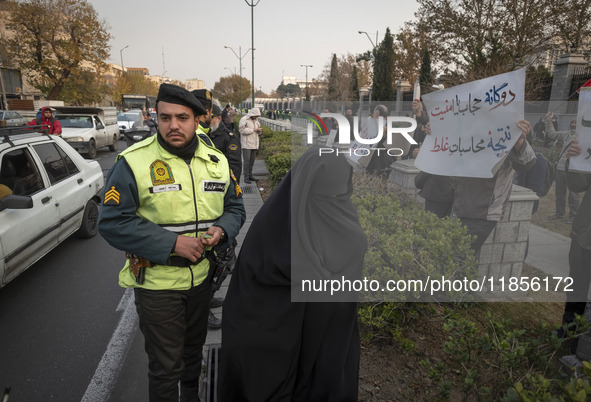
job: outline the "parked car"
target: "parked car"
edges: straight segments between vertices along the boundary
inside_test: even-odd
[[[136,122],[143,120],[142,111],[129,111],[127,112],[118,113],[117,117],[118,127],[123,134],[124,130],[131,129]]]
[[[0,120],[5,121],[5,127],[13,127],[22,126],[28,123],[30,121],[25,118],[17,112],[15,111],[0,110]]]
[[[0,129],[0,287],[5,285],[74,233],[83,238],[93,237],[97,232],[98,206],[104,185],[104,180],[102,170],[98,162],[86,160],[60,137],[43,134],[33,131],[29,128]]]

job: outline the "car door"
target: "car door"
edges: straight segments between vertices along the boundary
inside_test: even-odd
[[[60,227],[60,217],[56,207],[57,196],[48,185],[43,167],[33,155],[31,149],[26,146],[17,146],[0,154],[0,168],[5,169],[6,166],[11,165],[15,174],[11,189],[14,195],[31,196],[33,203],[33,209],[6,209],[0,212],[0,236],[2,243],[4,266],[4,274],[1,282],[6,283],[23,271],[56,246]]]
[[[92,196],[92,191],[89,187],[89,183],[85,183],[81,172],[77,166],[60,145],[54,142],[35,144],[33,148],[40,159],[49,180],[51,193],[56,195],[56,203],[59,196],[59,208],[55,211],[59,215],[61,224],[58,235],[58,243],[64,240],[79,228],[82,220],[85,206],[87,202]]]
[[[93,116],[94,122],[95,128],[96,126],[97,138],[97,148],[98,148],[112,144],[112,140],[108,138],[107,133],[106,127],[105,126],[102,122],[97,116]]]

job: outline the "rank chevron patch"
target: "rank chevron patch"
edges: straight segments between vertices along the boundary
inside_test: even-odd
[[[110,190],[105,193],[104,201],[103,205],[119,205],[120,199],[120,193],[116,190],[115,186],[112,186]]]

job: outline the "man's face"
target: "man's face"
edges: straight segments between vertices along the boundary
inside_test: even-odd
[[[175,148],[181,148],[188,144],[196,134],[195,133],[198,123],[198,119],[191,108],[182,105],[159,101],[157,109],[160,134],[165,142]]]
[[[212,117],[211,109],[208,109],[206,110],[207,114],[205,115],[203,115],[199,117],[199,121],[208,124],[206,125],[211,125]]]
[[[44,115],[45,119],[51,119],[52,115],[52,114],[51,110],[47,109],[44,111]]]
[[[351,117],[352,115],[353,114],[351,109],[346,109],[346,117]]]
[[[570,129],[571,133],[574,133],[576,130],[576,122],[571,122],[570,125]]]
[[[219,127],[221,120],[221,116],[213,116],[215,117],[212,117],[209,127],[210,125],[211,132],[212,132],[216,131]]]

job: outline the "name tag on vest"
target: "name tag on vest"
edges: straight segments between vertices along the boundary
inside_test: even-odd
[[[203,192],[211,192],[224,193],[226,184],[226,182],[218,181],[210,181],[204,180],[203,183]]]
[[[174,184],[170,185],[163,185],[151,187],[149,189],[150,193],[158,193],[174,191],[180,191],[182,188],[180,184]]]

